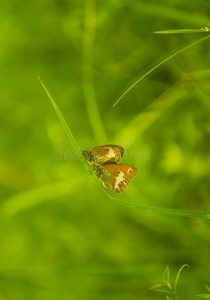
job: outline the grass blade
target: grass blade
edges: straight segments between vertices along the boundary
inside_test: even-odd
[[[81,152],[77,143],[70,129],[65,120],[56,103],[43,83],[39,77],[38,78],[39,80],[44,89],[50,100],[53,106],[60,121],[71,143],[74,149],[80,153],[82,153]]]
[[[179,278],[180,274],[184,267],[185,269],[185,267],[189,268],[189,265],[188,264],[184,264],[179,270],[176,277],[174,286],[174,290],[176,293],[176,290]]]
[[[172,209],[168,208],[158,207],[143,205],[138,204],[125,201],[123,201],[112,196],[103,189],[103,190],[108,196],[108,197],[117,202],[125,206],[132,208],[134,208],[149,212],[159,213],[160,214],[172,216],[187,217],[193,217],[197,218],[210,219],[210,214],[206,213],[189,211],[183,210]]]
[[[55,182],[51,184],[35,188],[18,194],[10,197],[1,206],[1,212],[7,216],[11,216],[15,215],[20,212],[31,208],[32,207],[37,206],[44,203],[44,202],[51,201],[54,199],[65,196],[74,195],[79,188],[81,191],[82,182],[82,178],[74,178],[70,180],[72,181]]]
[[[45,91],[53,106],[60,121],[71,143],[79,158],[82,162],[84,162],[81,151],[68,125],[65,120],[56,103],[51,95],[44,84],[38,76],[38,78]],[[89,171],[90,168],[89,167],[87,164],[83,163],[84,167]]]
[[[105,131],[103,123],[99,112],[97,103],[95,93],[93,78],[93,66],[92,68],[93,60],[93,55],[94,51],[93,48],[95,32],[95,24],[96,20],[95,11],[95,1],[85,0],[85,22],[83,50],[83,83],[84,97],[90,122],[97,144],[103,143],[107,140]]]
[[[152,33],[165,34],[172,34],[193,33],[205,33],[210,31],[210,29],[207,27],[203,27],[200,29],[175,29],[167,30],[155,31]]]
[[[185,217],[194,217],[206,219],[210,219],[210,214],[197,212],[181,210],[165,208],[142,205],[134,203],[127,202],[116,198],[110,195],[96,178],[92,171],[92,176],[98,185],[109,198],[125,206],[138,209],[149,212],[153,212],[166,215]],[[73,135],[63,116],[54,100],[50,94],[45,86],[39,78],[39,80],[47,94],[65,130],[69,139],[72,144],[74,148],[74,149],[78,151],[78,153],[82,153],[81,152]],[[88,170],[90,169],[87,163],[84,163],[85,168]],[[79,159],[83,162],[82,158]]]
[[[202,42],[210,38],[210,35],[208,35],[192,43],[180,50],[174,53],[156,65],[147,72],[131,85],[120,97],[114,104],[113,107],[115,107],[124,96],[134,87],[142,80],[148,76],[150,74],[156,70],[164,64],[179,54]]]

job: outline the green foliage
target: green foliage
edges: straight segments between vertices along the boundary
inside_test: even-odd
[[[196,296],[202,298],[206,299],[210,299],[210,291],[210,287],[206,285],[206,288],[209,293],[209,294],[202,294]]]
[[[142,80],[144,79],[153,72],[167,62],[173,58],[177,55],[200,43],[210,38],[210,36],[206,36],[208,37],[204,37],[199,40],[194,42],[180,50],[171,55],[153,67],[136,81],[126,90],[114,104],[113,107],[116,106],[121,99]],[[178,31],[174,30],[170,30],[172,31],[160,31],[162,32],[157,31],[156,33],[180,33],[179,29]],[[185,32],[181,31],[183,33],[188,33],[187,29],[183,31]],[[192,30],[192,32],[198,32],[193,30]],[[201,29],[201,31],[205,31],[203,30]]]
[[[209,24],[210,7],[208,1],[127,1],[123,0],[99,1],[90,0],[78,1],[35,0],[27,1],[2,1],[0,13],[1,23],[0,82],[0,123],[1,127],[0,166],[1,243],[0,260],[0,299],[7,300],[83,300],[91,299],[118,300],[148,300],[170,298],[174,295],[151,292],[147,288],[159,280],[159,275],[166,265],[170,265],[170,278],[177,277],[173,272],[186,262],[191,266],[191,272],[183,272],[177,288],[180,299],[192,300],[197,295],[206,293],[202,290],[210,275],[209,251],[210,177],[209,169],[210,113],[210,69],[209,32],[174,32],[186,28],[200,28]],[[107,143],[123,145],[126,151],[121,162],[134,165],[138,171],[136,176],[125,191],[119,194],[98,187],[88,172],[88,166],[80,162],[82,148],[90,149]],[[56,116],[37,79],[38,74],[59,106],[50,98],[60,120]],[[142,78],[122,99],[113,109],[113,103],[140,78]],[[154,34],[154,31],[172,30],[174,34]],[[163,285],[169,283],[169,271],[166,271]]]
[[[168,215],[180,216],[187,217],[194,217],[210,219],[210,214],[192,212],[176,210],[175,209],[161,208],[148,206],[144,206],[129,202],[123,201],[112,196],[108,193],[106,192],[105,188],[102,188],[102,185],[98,182],[101,188],[105,193],[107,196],[123,205],[133,208],[135,208],[143,210],[150,212],[154,212],[161,213]],[[83,161],[81,152],[73,135],[63,116],[54,100],[45,86],[40,79],[39,79],[49,98],[53,106],[68,137],[78,156],[88,171],[90,171],[89,165]],[[95,173],[90,173],[93,174]]]
[[[174,34],[178,33],[176,34],[185,33],[199,33],[203,32],[204,33],[209,32],[210,29],[207,27],[203,27],[200,29],[185,29],[169,30],[156,31],[153,33],[169,34]]]
[[[179,270],[176,276],[175,282],[173,287],[170,282],[170,280],[169,267],[167,266],[163,274],[163,284],[160,284],[152,286],[150,289],[151,290],[168,294],[170,296],[166,296],[166,297],[168,300],[173,299],[179,299],[179,297],[177,295],[177,286],[179,277],[181,272],[184,267],[190,267],[186,264],[185,263]]]

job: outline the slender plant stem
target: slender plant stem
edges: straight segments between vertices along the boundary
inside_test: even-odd
[[[210,31],[208,27],[204,27],[200,29],[176,29],[172,30],[174,29],[168,30],[155,31],[152,33],[165,34],[179,34],[184,33],[182,34],[189,33],[205,33]]]
[[[125,206],[132,207],[130,208],[135,208],[149,212],[154,212],[162,214],[175,216],[190,217],[195,217],[207,219],[210,219],[210,214],[197,212],[180,210],[171,209],[158,207],[155,207],[128,202],[118,199],[110,195],[101,185],[97,179],[96,182],[106,195],[113,200]],[[73,135],[69,127],[64,118],[57,105],[45,86],[39,78],[40,82],[41,83],[49,98],[64,128],[66,132],[69,139],[77,153],[81,153],[81,152]],[[90,170],[89,166],[87,163],[83,163],[84,166],[88,171]],[[82,155],[79,159],[83,162]],[[95,179],[94,175],[92,173],[92,177]]]
[[[51,103],[53,106],[62,125],[65,130],[68,137],[72,144],[72,145],[76,151],[78,151],[79,154],[81,152],[77,143],[65,120],[56,103],[47,89],[41,80],[39,76],[38,78],[47,95],[51,102]]]
[[[170,60],[179,54],[202,42],[210,38],[210,35],[208,35],[192,43],[180,50],[174,53],[156,65],[147,72],[131,85],[120,97],[114,104],[113,107],[117,105],[122,98],[135,86],[142,80],[150,74],[160,67],[168,61]]]
[[[88,114],[91,126],[96,140],[98,144],[106,141],[106,136],[102,120],[99,113],[95,95],[95,92],[93,78],[93,70],[92,66],[93,62],[93,49],[95,25],[95,0],[85,0],[85,30],[84,34],[83,55],[83,82],[84,96],[86,104]]]
[[[175,299],[178,300],[179,300],[179,298],[177,294],[175,293],[174,292]]]
[[[174,287],[174,291],[176,294],[176,290],[178,281],[180,274],[183,269],[183,268],[188,267],[189,269],[189,265],[188,264],[184,264],[179,270],[176,277]]]

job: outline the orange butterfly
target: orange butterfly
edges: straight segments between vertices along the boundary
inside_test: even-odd
[[[87,150],[83,150],[82,152],[83,156],[88,163],[92,165],[99,165],[108,163],[111,164],[119,163],[123,155],[124,151],[123,147],[115,145],[106,145],[102,146],[96,147],[89,151]]]
[[[92,166],[95,171],[97,177],[101,179],[102,182],[105,187],[114,190],[118,193],[122,191],[126,188],[128,184],[136,174],[137,170],[135,167],[129,165],[123,164],[118,164],[120,161],[124,151],[123,147],[115,145],[106,145],[102,146],[96,147],[89,151],[84,149],[82,153],[85,160]]]

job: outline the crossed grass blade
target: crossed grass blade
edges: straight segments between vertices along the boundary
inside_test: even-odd
[[[118,99],[113,105],[114,108],[128,92],[133,88],[141,81],[159,68],[167,62],[172,59],[176,56],[183,52],[200,43],[210,38],[210,35],[208,35],[192,43],[176,52],[171,55],[157,64],[144,74],[129,87]],[[162,31],[161,33],[163,33]]]
[[[188,217],[193,217],[206,219],[210,219],[210,214],[206,213],[189,211],[158,207],[143,205],[138,204],[125,201],[119,199],[114,197],[106,191],[95,177],[93,174],[91,174],[95,181],[105,194],[111,199],[127,207],[139,209],[144,211],[157,213],[167,215],[173,216]],[[63,127],[66,132],[68,137],[74,148],[74,149],[78,151],[78,153],[81,153],[75,138],[58,107],[56,103],[43,83],[39,77],[39,80],[48,96],[58,116]],[[85,164],[82,158],[80,158],[80,159],[88,171],[89,167],[85,161]]]

